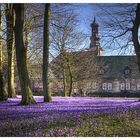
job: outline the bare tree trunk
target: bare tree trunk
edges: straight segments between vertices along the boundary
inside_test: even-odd
[[[50,42],[49,38],[50,22],[50,4],[45,4],[45,8],[44,19],[44,31],[43,38],[44,36],[43,53],[43,76],[42,74],[43,78],[43,86],[44,98],[44,102],[49,102],[51,101],[51,97],[49,83],[49,48]]]
[[[25,47],[28,49],[29,42],[28,37],[29,39],[29,34],[28,29],[25,29]]]
[[[135,50],[137,58],[138,68],[139,66],[139,73],[140,71],[140,45],[138,37],[138,33],[140,26],[140,4],[137,4],[136,15],[135,19],[133,23],[132,36],[132,38]]]
[[[24,4],[14,4],[15,14],[16,15],[15,22],[15,39],[16,55],[17,65],[19,77],[21,87],[22,99],[20,104],[23,105],[36,104],[35,100],[34,100],[31,88],[31,84],[28,73],[27,64],[27,49],[24,45],[23,40],[23,32],[24,16]]]
[[[61,55],[63,63],[63,68],[62,66],[63,70],[62,68],[63,76],[63,93],[65,98],[67,95],[67,81],[66,68],[66,53],[64,47],[65,49],[64,45],[64,41],[62,44],[62,50],[61,48],[62,54]]]
[[[63,84],[64,88],[63,86],[63,91],[65,98],[67,96],[67,92],[66,85],[67,87],[66,76],[66,70],[64,66],[63,69]]]
[[[139,30],[140,26],[140,4],[137,4],[136,15],[135,19],[133,23],[132,34],[132,38],[135,50],[137,58],[137,62],[139,69],[139,73],[140,71],[140,45],[138,35]],[[140,99],[139,100],[140,102]]]
[[[1,101],[6,100],[7,100],[7,92],[4,80],[3,75],[3,68],[2,53],[2,20],[1,7],[1,3],[0,6],[0,99]]]
[[[69,85],[69,95],[71,98],[72,94],[73,85],[73,81],[72,70],[71,69],[69,59],[68,61],[68,67],[70,80],[69,83],[70,87]]]
[[[14,41],[13,36],[14,38],[13,33],[14,33],[13,31],[14,17],[13,4],[6,4],[6,17],[7,33],[6,31],[7,35],[7,39],[6,41],[7,45],[8,59],[8,97],[11,98],[16,97],[16,95],[14,85]]]

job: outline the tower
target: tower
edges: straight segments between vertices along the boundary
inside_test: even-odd
[[[99,26],[96,22],[96,20],[94,16],[94,20],[92,24],[91,25],[92,30],[92,34],[90,38],[91,42],[90,45],[89,50],[94,52],[94,56],[95,55],[99,56],[103,54],[103,50],[100,46],[100,41],[99,43],[100,40],[98,32],[98,28]]]

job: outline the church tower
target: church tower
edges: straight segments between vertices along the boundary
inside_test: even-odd
[[[98,33],[98,28],[99,26],[96,22],[96,20],[94,16],[94,20],[92,24],[91,25],[92,30],[92,34],[90,38],[91,41],[89,50],[94,52],[94,55],[101,56],[103,54],[103,50],[100,46],[100,41],[99,43],[100,39]]]

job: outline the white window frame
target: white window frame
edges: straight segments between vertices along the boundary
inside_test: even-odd
[[[130,90],[130,83],[126,83],[126,90]]]
[[[140,91],[140,84],[137,84],[137,90]]]
[[[87,89],[90,89],[91,87],[91,83],[87,83]]]
[[[103,83],[102,85],[102,89],[105,90],[107,90],[107,83]]]
[[[107,87],[109,91],[112,90],[112,83],[108,83]]]
[[[120,83],[120,90],[125,90],[125,83]]]
[[[96,89],[97,88],[97,84],[98,83],[94,82],[92,84],[92,89]]]

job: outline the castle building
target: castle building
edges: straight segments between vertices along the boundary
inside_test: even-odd
[[[90,93],[94,94],[95,92],[104,93],[122,93],[122,95],[125,91],[126,93],[131,92],[131,93],[140,92],[140,74],[138,70],[137,59],[136,61],[136,56],[103,56],[104,51],[100,44],[100,39],[98,31],[99,30],[99,26],[97,23],[95,17],[91,26],[91,31],[90,44],[88,48],[84,51],[67,52],[68,57],[71,61],[71,67],[73,83],[73,93],[78,93],[80,89],[81,90],[85,93],[89,94]],[[60,53],[50,64],[50,74],[51,76],[50,85],[52,93],[63,93],[63,71],[62,69],[63,65],[62,63],[63,59],[61,59],[61,55]],[[42,91],[43,87],[42,82],[42,65],[35,65],[30,67],[32,67],[32,71],[30,71],[31,75],[32,85],[34,91]],[[19,91],[20,89],[19,82],[16,82],[16,90]],[[69,84],[67,84],[67,88],[69,88]],[[69,80],[69,78],[65,80]]]
[[[90,43],[89,48],[85,51],[77,52],[73,52],[68,56],[72,56],[73,60],[74,60],[74,64],[76,68],[79,68],[76,73],[75,75],[76,75],[73,79],[73,92],[78,92],[80,88],[81,89],[86,93],[90,93],[99,92],[110,92],[114,93],[127,91],[128,92],[139,92],[140,90],[140,76],[137,63],[136,56],[103,56],[103,49],[100,45],[100,40],[98,31],[100,26],[96,23],[96,19],[94,17],[94,21],[91,25],[92,34],[91,32]],[[59,88],[59,90],[63,90],[62,76],[55,68],[54,73],[54,74],[59,80],[59,85],[56,81],[51,84],[53,90],[54,88],[56,92]],[[59,60],[59,56],[53,61],[57,60],[58,61]]]

